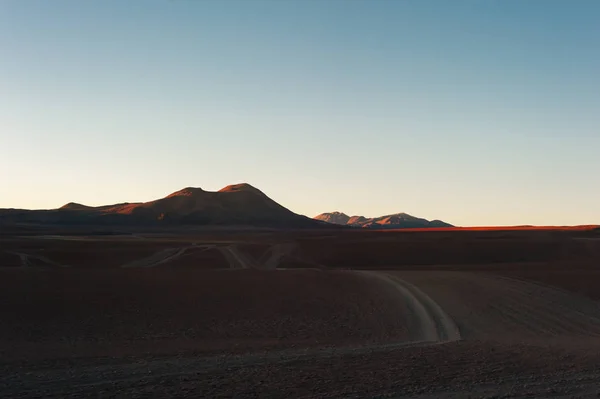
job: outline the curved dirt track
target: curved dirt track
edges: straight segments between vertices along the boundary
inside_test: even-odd
[[[262,259],[255,259],[240,248],[234,243],[227,245],[222,245],[195,243],[181,247],[174,247],[163,249],[149,256],[129,262],[120,266],[123,268],[150,268],[162,265],[167,265],[171,262],[187,254],[192,250],[201,249],[205,250],[216,248],[228,262],[231,269],[268,269],[272,270],[277,269],[282,259],[287,255],[295,248],[295,244],[291,243],[275,244],[269,248],[266,258]],[[29,258],[24,258],[25,254],[16,253],[14,254],[21,256],[23,267],[30,265]],[[52,262],[48,260],[43,260],[47,263]]]
[[[152,393],[158,397],[180,395],[184,390],[195,397],[267,397],[296,396],[303,386],[311,386],[313,390],[302,397],[380,397],[391,393],[408,397],[575,397],[596,397],[600,356],[592,353],[600,347],[600,307],[598,302],[554,287],[482,273],[426,271],[392,272],[359,271],[364,278],[373,279],[397,291],[399,300],[406,303],[408,312],[397,316],[405,319],[409,328],[409,340],[395,343],[321,349],[288,350],[215,357],[176,356],[110,365],[93,364],[75,368],[68,366],[34,371],[29,373],[7,372],[0,379],[0,391],[8,397],[35,397],[50,394],[60,397],[84,397],[102,391],[108,394],[138,396]]]
[[[277,269],[282,259],[291,252],[293,251],[296,245],[293,243],[285,243],[281,244],[275,244],[271,247],[267,253],[268,257],[267,259],[260,262],[262,269],[271,269],[269,270]]]
[[[244,251],[234,244],[227,246],[221,246],[217,247],[228,261],[231,269],[258,269],[273,270],[277,269],[282,258],[289,254],[295,247],[295,245],[291,243],[286,243],[284,244],[275,244],[270,247],[265,255],[260,259],[255,259]]]
[[[461,339],[460,331],[454,322],[439,305],[426,294],[415,286],[395,275],[382,272],[359,271],[359,273],[372,278],[376,278],[384,283],[391,284],[396,289],[408,306],[409,314],[406,315],[409,328],[409,334],[412,341],[437,343],[457,341]],[[400,318],[405,315],[399,315]]]
[[[176,358],[113,366],[101,366],[79,367],[75,373],[72,368],[48,370],[29,374],[25,376],[19,373],[9,374],[0,379],[0,391],[14,395],[19,394],[25,397],[37,395],[41,391],[63,394],[67,392],[91,392],[122,383],[136,383],[150,378],[155,379],[178,378],[226,369],[237,368],[260,367],[271,364],[283,365],[301,361],[325,361],[343,356],[369,356],[403,348],[427,347],[460,340],[460,333],[451,318],[430,298],[416,287],[396,276],[382,272],[359,271],[350,273],[357,273],[368,279],[376,279],[378,284],[388,285],[384,289],[397,292],[399,301],[405,302],[407,313],[399,312],[397,317],[403,319],[409,325],[408,339],[392,342],[339,347],[321,348],[290,349],[260,353],[251,353],[233,356],[228,355],[207,357]],[[229,253],[241,267],[247,267],[242,259],[238,258],[234,247],[222,247],[223,253]]]
[[[204,245],[192,244],[191,246],[168,248],[155,253],[151,256],[133,261],[123,265],[120,267],[127,268],[149,268],[158,266],[172,261],[184,255],[189,250],[198,248],[206,250],[214,248],[214,245]]]
[[[7,253],[15,255],[19,257],[21,262],[21,266],[24,268],[35,267],[34,261],[38,261],[42,265],[47,266],[64,267],[68,267],[58,263],[51,260],[46,257],[38,255],[34,255],[20,252],[6,251]]]
[[[459,327],[463,339],[529,342],[553,342],[571,344],[574,337],[585,338],[600,338],[600,307],[598,303],[582,296],[553,287],[484,273],[437,272],[390,272],[395,276],[415,284],[443,307]]]
[[[218,249],[228,261],[231,269],[245,269],[254,268],[254,262],[249,259],[250,258],[246,256],[234,245],[227,246],[217,246]]]

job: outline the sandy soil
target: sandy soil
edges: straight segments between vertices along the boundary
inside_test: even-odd
[[[3,251],[5,252],[0,252],[0,267],[8,267],[6,268],[15,267],[22,267],[23,263],[21,257],[15,253],[11,251],[9,252]]]
[[[459,327],[463,339],[514,342],[557,342],[567,344],[579,339],[600,339],[600,307],[598,303],[582,296],[552,287],[490,274],[457,272],[416,272],[392,272],[390,273],[416,285],[442,306]]]
[[[0,366],[6,369],[0,381],[0,391],[11,397],[32,397],[41,396],[80,397],[93,394],[160,397],[178,395],[213,397],[326,397],[332,396],[377,397],[383,395],[419,397],[549,397],[595,397],[598,393],[600,350],[600,306],[589,298],[549,286],[484,273],[415,271],[409,272],[280,272],[235,271],[217,273],[224,276],[244,275],[245,287],[256,287],[265,276],[286,276],[277,282],[278,297],[293,299],[283,307],[269,302],[269,295],[254,310],[243,308],[244,316],[219,313],[229,323],[233,320],[252,320],[249,324],[225,325],[213,334],[204,335],[204,340],[213,339],[219,354],[165,346],[169,340],[150,342],[166,351],[131,352],[113,336],[110,340],[111,349],[120,348],[118,353],[80,357],[51,355],[41,362],[28,352],[29,361],[10,359],[10,351]],[[363,305],[362,301],[386,291],[379,304],[371,303],[371,309],[357,313],[355,319],[347,319],[347,329],[340,328],[339,318],[328,326],[338,332],[331,335],[333,347],[320,349],[297,340],[299,326],[304,325],[306,337],[318,337],[319,329],[311,328],[319,321],[314,317],[320,312],[325,317],[342,313],[342,307],[322,309],[339,299],[347,307],[350,299],[338,295],[354,291],[360,300],[353,303],[354,307]],[[277,323],[295,307],[307,318],[291,326],[275,339],[286,346],[269,345],[263,340],[258,346],[243,348],[239,353],[218,345],[216,338],[225,335],[238,340],[252,331],[259,337],[267,323]],[[311,275],[312,297],[318,293],[324,301],[317,308],[298,293],[291,297],[291,281],[307,288],[305,277]],[[345,334],[371,330],[385,320],[398,322],[377,331],[388,331],[377,338],[362,336],[356,341],[341,339]],[[157,306],[146,297],[139,300],[155,311]],[[230,293],[226,295],[238,307],[244,303]],[[328,297],[321,296],[336,286],[340,289]],[[261,297],[255,291],[245,293],[256,300]],[[221,303],[220,309],[231,311],[233,307]],[[154,314],[154,320],[165,320],[165,315]],[[70,350],[82,355],[81,349],[73,345]],[[121,317],[121,322],[131,323],[131,317]],[[379,313],[365,320],[376,308]],[[219,282],[213,279],[210,284],[213,288]],[[129,291],[141,293],[130,285]],[[177,278],[177,287],[185,280]],[[23,355],[23,347],[15,347]]]
[[[512,278],[525,280],[541,284],[545,284],[562,289],[596,300],[600,300],[600,262],[592,262],[585,265],[581,268],[577,268],[575,264],[568,264],[561,268],[551,267],[544,267],[536,269],[531,269],[525,268],[518,270],[502,270],[495,273]]]
[[[405,231],[377,231],[305,232],[282,231],[278,233],[224,232],[162,235],[151,234],[146,236],[142,233],[118,238],[112,237],[69,240],[46,238],[16,238],[0,239],[0,267],[16,264],[14,257],[6,251],[43,256],[60,265],[75,267],[98,268],[119,267],[175,249],[179,250],[195,245],[232,246],[258,267],[270,268],[277,267],[304,267],[378,269],[402,269],[452,267],[456,269],[466,268],[487,270],[491,267],[521,269],[526,265],[568,262],[587,262],[600,259],[600,240],[582,239],[589,238],[591,233],[587,231],[556,231],[542,230],[520,231],[458,231],[409,232]],[[220,262],[215,260],[215,268],[228,267],[228,263],[222,255]],[[211,268],[206,259],[200,267]]]
[[[597,365],[600,360],[597,350],[587,352],[567,351],[556,347],[519,344],[506,345],[464,341],[442,345],[329,356],[324,358],[294,356],[276,361],[268,357],[249,359],[207,359],[195,357],[145,358],[127,363],[116,363],[112,361],[88,363],[79,362],[77,369],[68,364],[55,364],[23,373],[16,369],[4,369],[0,381],[0,391],[13,398],[38,397],[43,396],[79,398],[99,395],[103,397],[147,397],[284,398],[364,397],[468,398],[523,398],[540,397],[563,398],[595,398],[600,392],[597,382],[600,378]]]
[[[50,257],[51,251],[90,257],[95,250],[115,248],[119,255],[108,258],[116,264],[149,258],[156,267],[125,269],[66,269],[6,268],[0,271],[0,397],[167,397],[171,396],[252,398],[395,397],[597,397],[600,359],[600,241],[578,236],[579,231],[527,231],[352,232],[336,233],[291,232],[141,239],[79,247],[79,242],[40,244],[16,240],[0,240],[0,253],[12,250]],[[312,265],[322,270],[207,270],[179,268],[207,251],[197,248],[178,252],[194,243],[221,246],[209,249],[229,265],[221,250],[231,247],[260,266],[274,253],[279,267]],[[355,268],[363,271],[322,271],[330,268]],[[0,261],[16,263],[5,254]]]
[[[6,368],[0,381],[0,391],[12,397],[32,397],[50,394],[61,397],[81,397],[94,394],[154,397],[174,396],[207,397],[380,397],[384,395],[425,398],[448,397],[596,397],[598,393],[600,346],[595,335],[599,332],[598,303],[565,291],[500,277],[469,273],[384,272],[376,277],[370,271],[363,281],[376,281],[389,288],[410,279],[438,301],[458,325],[463,340],[435,345],[394,346],[384,342],[372,343],[366,346],[326,349],[269,351],[263,353],[202,357],[185,355],[164,357],[144,356],[130,360],[116,359],[79,359],[74,370],[72,360],[42,364],[23,373]],[[432,309],[421,309],[413,304],[404,310],[420,319]],[[427,300],[415,298],[417,291],[407,294],[396,289],[397,296],[424,304]],[[428,335],[432,332],[421,325],[411,332]],[[433,318],[436,325],[443,324],[439,315]]]
[[[261,259],[266,252],[271,248],[272,244],[267,242],[242,242],[237,244],[237,247],[242,251],[250,256],[254,259]]]
[[[586,240],[576,240],[559,235],[555,236],[543,231],[539,232],[533,231],[521,237],[515,232],[498,235],[484,232],[424,233],[428,236],[421,237],[416,233],[383,234],[372,238],[367,236],[346,237],[318,240],[300,240],[299,245],[303,256],[312,261],[337,268],[397,269],[401,267],[411,269],[417,266],[465,265],[529,263],[589,259],[598,257],[597,248],[600,248],[600,241]]]
[[[349,272],[287,271],[263,271],[243,270],[207,271],[152,268],[148,269],[40,271],[3,271],[0,276],[0,312],[3,321],[0,325],[0,362],[95,356],[121,356],[192,351],[196,353],[232,353],[269,348],[326,346],[405,339],[408,331],[398,315],[405,313],[403,301],[398,300],[393,287],[381,287],[378,282]]]
[[[0,240],[0,268],[14,266],[51,268],[68,267],[80,269],[101,269],[149,267],[197,267],[201,269],[217,269],[229,267],[228,263],[218,250],[212,250],[215,244],[196,243],[188,240],[148,239],[141,237],[125,236],[125,238],[89,239],[64,240],[60,238],[47,237],[43,239],[31,238],[24,238],[5,240]]]

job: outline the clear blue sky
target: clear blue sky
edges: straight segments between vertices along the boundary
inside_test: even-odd
[[[504,0],[373,0],[281,0],[259,1],[162,0],[126,1],[4,0],[0,2],[0,207],[54,208],[72,200],[90,205],[151,200],[190,185],[215,190],[232,183],[249,182],[292,210],[310,216],[330,210],[372,216],[404,211],[425,218],[439,218],[458,225],[560,224],[600,224],[600,1]]]

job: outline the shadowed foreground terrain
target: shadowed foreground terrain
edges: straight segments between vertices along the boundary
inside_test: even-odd
[[[404,338],[407,329],[396,316],[404,307],[392,289],[381,289],[376,283],[349,272],[300,270],[290,271],[198,271],[190,270],[170,271],[145,270],[4,272],[0,284],[3,300],[0,305],[3,322],[0,338],[3,343],[2,360],[44,359],[77,356],[122,356],[166,353],[189,350],[198,353],[239,352],[258,349],[378,342]]]
[[[187,231],[165,234],[147,231],[116,235],[87,235],[79,229],[42,234],[3,233],[0,246],[0,391],[2,397],[161,397],[174,396],[211,397],[426,397],[595,397],[598,393],[600,350],[600,235],[597,230],[383,231]]]

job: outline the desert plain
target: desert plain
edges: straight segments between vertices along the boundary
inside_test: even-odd
[[[254,398],[391,397],[598,397],[600,390],[600,230],[592,226],[581,227],[391,230],[347,229],[294,230],[211,228],[108,232],[81,226],[61,229],[18,227],[2,229],[0,240],[0,396],[9,398],[158,397]]]

